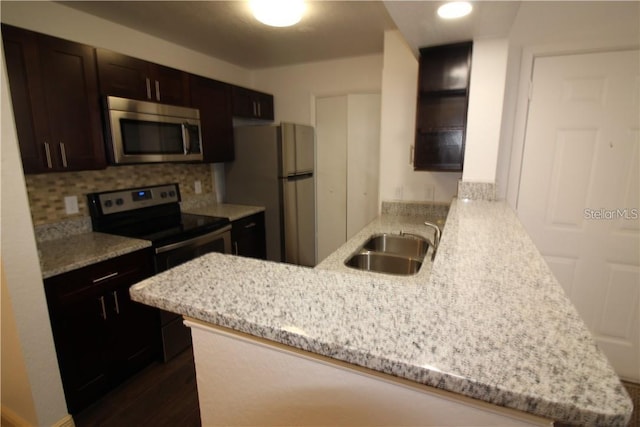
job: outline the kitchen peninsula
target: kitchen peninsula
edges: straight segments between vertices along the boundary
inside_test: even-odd
[[[225,423],[233,422],[233,415],[246,424],[252,411],[279,415],[290,410],[289,399],[299,402],[292,412],[301,416],[293,421],[298,425],[319,414],[334,414],[335,420],[323,419],[324,423],[394,424],[382,418],[362,419],[333,404],[342,399],[359,402],[354,413],[385,413],[385,399],[410,391],[423,395],[412,407],[408,396],[401,415],[414,424],[435,422],[424,415],[430,404],[442,397],[456,408],[435,405],[431,411],[439,424],[466,407],[477,425],[487,413],[506,425],[550,425],[552,420],[581,425],[627,425],[633,405],[618,378],[511,209],[502,202],[455,200],[451,204],[438,252],[431,269],[419,272],[415,279],[361,272],[342,266],[342,260],[370,234],[382,232],[416,231],[423,217],[384,213],[314,269],[212,253],[134,285],[130,292],[134,300],[184,315],[194,334],[194,349],[203,423],[215,420],[216,399],[239,392],[229,384],[254,384],[243,390],[246,408],[230,407]],[[273,385],[251,375],[264,371],[288,373],[282,382],[290,384],[289,370],[302,369],[288,363],[298,357],[316,360],[319,371],[308,371],[307,379],[284,395],[281,388],[273,391],[272,402],[280,402],[278,407],[258,407],[264,393]],[[369,386],[381,381],[393,388],[393,396],[383,389],[375,400],[368,394]],[[322,390],[314,387],[318,379],[335,375],[336,381]],[[223,376],[236,375],[224,384],[210,384],[213,371]],[[365,385],[348,390],[346,377],[362,377]],[[253,346],[260,358],[250,359],[242,346]]]

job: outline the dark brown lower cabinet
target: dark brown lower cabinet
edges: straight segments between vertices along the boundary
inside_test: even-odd
[[[236,255],[260,259],[266,259],[266,245],[265,216],[264,212],[258,213],[232,222],[232,253]]]
[[[157,358],[159,349],[159,330],[157,310],[133,301],[129,298],[129,287],[153,274],[152,255],[149,250],[141,250],[53,277],[45,280],[45,289],[57,355],[68,409],[71,414],[78,413],[114,387]]]

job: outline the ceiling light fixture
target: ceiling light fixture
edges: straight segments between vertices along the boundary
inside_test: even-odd
[[[300,21],[305,10],[305,5],[303,0],[250,0],[249,4],[255,18],[259,21],[267,25],[277,27],[285,27],[294,25]]]
[[[456,2],[451,2],[444,4],[438,8],[437,12],[440,17],[444,19],[453,19],[462,17],[468,15],[472,10],[472,6],[469,2],[461,1]]]

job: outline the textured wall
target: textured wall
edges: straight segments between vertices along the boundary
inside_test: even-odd
[[[104,170],[39,174],[25,176],[31,212],[34,225],[48,224],[83,216],[89,216],[86,200],[87,193],[177,182],[180,186],[183,201],[196,198],[194,191],[194,181],[199,180],[202,185],[202,195],[210,194],[215,199],[211,167],[207,164],[156,164],[110,167]],[[64,197],[72,195],[78,196],[79,213],[72,215],[65,214]]]

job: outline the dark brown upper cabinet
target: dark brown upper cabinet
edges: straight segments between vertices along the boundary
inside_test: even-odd
[[[465,139],[471,64],[472,41],[454,44],[438,46],[420,49],[420,61],[416,121],[416,135],[413,160],[414,170],[435,171],[463,171]]]
[[[201,131],[204,162],[208,163],[234,161],[234,143],[232,111],[231,104],[232,88],[229,84],[190,74],[191,105],[200,110]]]
[[[106,164],[101,122],[100,107],[95,60],[95,50],[91,47],[2,24],[3,41],[12,101],[24,172],[29,173],[98,169],[106,168]]]
[[[233,86],[232,94],[233,104],[233,116],[243,118],[274,121],[274,100],[273,95],[268,94],[237,86]]]
[[[159,65],[104,49],[96,49],[100,90],[100,94],[167,104],[188,106],[190,102],[189,93],[189,74],[179,70]]]

